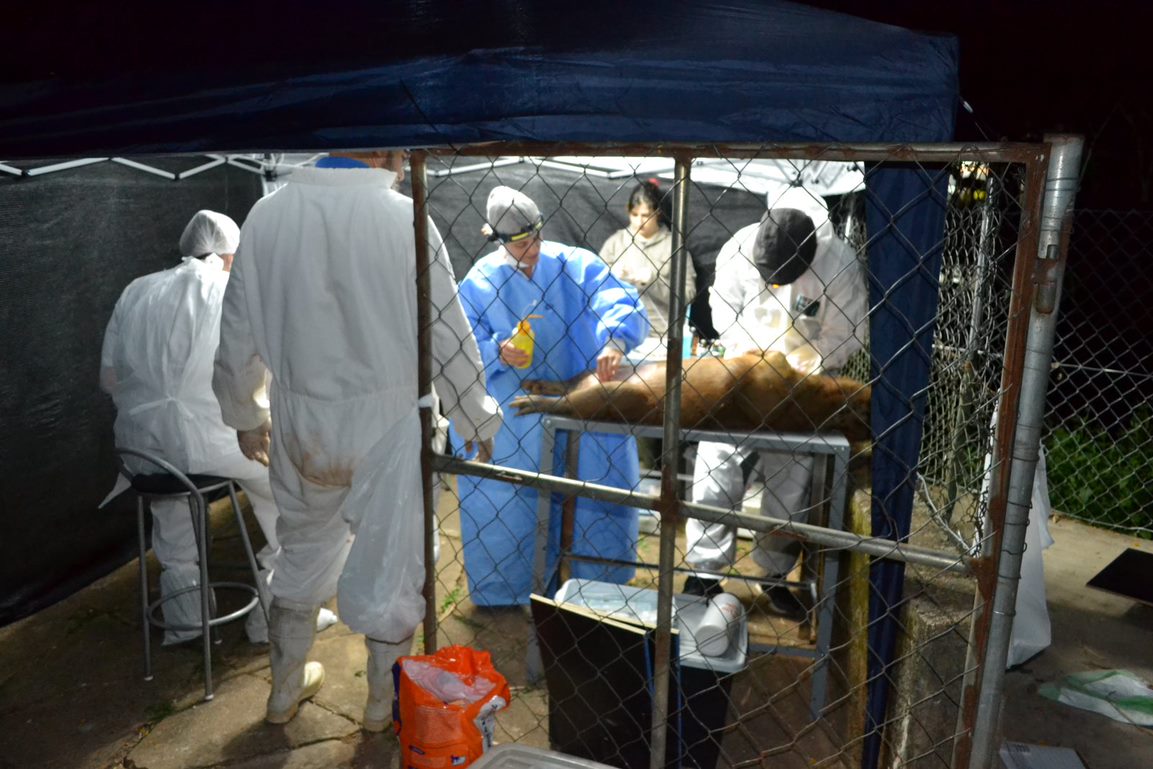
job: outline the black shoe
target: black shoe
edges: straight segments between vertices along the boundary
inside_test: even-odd
[[[800,621],[806,619],[808,613],[806,608],[790,589],[781,585],[772,585],[765,583],[759,583],[760,592],[766,597],[771,612],[791,620]]]
[[[710,578],[699,577],[695,575],[689,575],[685,580],[682,593],[689,595],[704,597],[711,597],[723,593],[724,591],[719,580]]]

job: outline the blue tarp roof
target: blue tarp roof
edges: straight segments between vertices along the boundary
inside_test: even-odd
[[[155,3],[127,0],[47,13],[42,8],[14,10],[14,27],[6,30],[0,70],[0,157],[446,145],[489,141],[666,142],[888,142],[943,141],[952,138],[957,91],[957,41],[776,0],[671,0],[654,4],[486,2],[344,2],[322,7],[295,3],[201,3],[160,16]]]

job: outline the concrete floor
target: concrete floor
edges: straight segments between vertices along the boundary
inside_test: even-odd
[[[1002,729],[1004,739],[1075,748],[1089,769],[1129,769],[1153,766],[1153,729],[1116,722],[1104,716],[1048,700],[1037,693],[1038,686],[1076,672],[1127,668],[1147,682],[1153,682],[1153,607],[1084,586],[1088,580],[1129,546],[1153,552],[1153,542],[1096,529],[1065,518],[1050,523],[1055,543],[1045,554],[1046,588],[1052,628],[1053,646],[1007,674]]]
[[[315,656],[327,665],[328,679],[320,694],[286,727],[271,727],[261,721],[269,685],[266,647],[249,646],[238,623],[225,627],[214,655],[215,699],[204,703],[200,645],[153,648],[154,681],[143,682],[140,633],[136,611],[136,564],[131,563],[63,602],[0,630],[0,769],[43,767],[166,769],[212,767],[247,769],[397,766],[396,742],[391,734],[367,735],[358,728],[365,696],[363,640],[339,624],[319,635]],[[1009,739],[1076,748],[1090,769],[1119,769],[1153,765],[1153,732],[1045,700],[1036,693],[1038,684],[1081,670],[1127,668],[1153,682],[1153,608],[1083,587],[1088,578],[1126,547],[1151,545],[1068,521],[1056,521],[1052,527],[1056,543],[1045,555],[1055,645],[1007,677],[1003,734]],[[498,740],[547,747],[548,702],[545,691],[525,681],[524,648],[528,627],[520,611],[482,611],[470,605],[458,564],[459,531],[445,527],[440,580],[442,643],[466,643],[489,650],[512,686],[513,702],[499,717]],[[767,745],[780,747],[768,761],[772,767],[835,766],[836,737],[806,723],[803,664],[778,656],[759,659],[733,688],[734,707],[764,711],[725,736],[723,765],[755,757]],[[215,545],[225,577],[238,549],[235,533],[222,523]],[[790,682],[794,691],[783,698],[775,681]]]

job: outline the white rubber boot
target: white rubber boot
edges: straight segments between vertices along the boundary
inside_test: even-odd
[[[315,637],[317,616],[319,607],[303,611],[286,608],[274,600],[270,610],[269,637],[272,687],[267,706],[266,721],[273,724],[287,723],[296,715],[300,703],[317,693],[324,681],[324,669],[320,663],[306,661]]]
[[[397,643],[377,641],[366,636],[365,643],[369,653],[367,664],[368,695],[362,725],[364,730],[370,732],[382,732],[392,722],[392,709],[394,690],[393,667],[399,657],[410,654],[413,636]]]

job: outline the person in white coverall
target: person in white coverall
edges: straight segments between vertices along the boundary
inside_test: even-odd
[[[802,188],[793,186],[782,194],[770,194],[770,209],[760,222],[739,229],[719,251],[709,305],[726,357],[752,352],[780,351],[800,373],[837,374],[852,354],[861,349],[866,338],[867,288],[854,250],[834,233],[823,199]],[[765,452],[737,444],[702,442],[698,448],[694,470],[692,501],[739,511],[758,465],[764,482],[761,516],[799,521],[806,515],[812,468],[811,455]],[[732,565],[735,554],[735,527],[690,519],[686,520],[687,564],[703,572],[724,572]],[[799,555],[799,542],[779,537],[760,536],[752,556],[768,578],[782,578],[792,570]],[[802,617],[805,609],[788,588],[766,582],[760,586],[774,612],[794,618]],[[696,573],[685,580],[684,592],[708,596],[722,591],[717,577]]]
[[[403,173],[404,152],[374,152],[332,156],[309,168],[293,170],[285,186],[257,203],[247,217],[226,296],[213,384],[226,422],[235,428],[245,454],[270,463],[272,487],[280,512],[277,531],[282,550],[271,584],[270,649],[272,684],[265,720],[285,724],[324,681],[323,667],[308,660],[319,605],[337,593],[341,618],[354,631],[366,635],[369,692],[362,726],[369,731],[382,731],[391,718],[391,665],[411,648],[412,636],[425,611],[419,404],[417,386],[417,304],[413,201],[392,189]],[[463,438],[482,443],[482,457],[491,455],[491,439],[501,425],[501,410],[488,395],[477,346],[459,301],[446,250],[430,220],[433,380],[446,414]],[[270,408],[259,398],[270,371]]]
[[[218,342],[222,302],[240,232],[234,221],[224,214],[202,209],[191,218],[179,241],[182,262],[176,267],[137,278],[122,292],[104,336],[100,379],[102,388],[111,395],[118,411],[114,427],[117,447],[142,450],[157,455],[187,473],[216,475],[236,479],[249,500],[267,542],[257,555],[266,582],[278,549],[275,530],[276,512],[266,467],[246,458],[238,449],[234,432],[224,424],[211,384],[213,360]],[[152,546],[162,569],[160,580],[162,598],[170,596],[179,589],[199,585],[197,545],[187,501],[158,499],[150,503],[153,519]],[[200,637],[200,591],[190,591],[164,602],[162,611],[167,624],[196,626],[189,630],[166,630],[165,645]],[[245,628],[253,643],[267,642],[267,627],[263,610],[251,611]],[[161,469],[131,456],[126,461],[132,472],[151,474]],[[108,500],[129,487],[122,476]],[[335,616],[328,612],[319,620],[324,628],[335,622]]]

